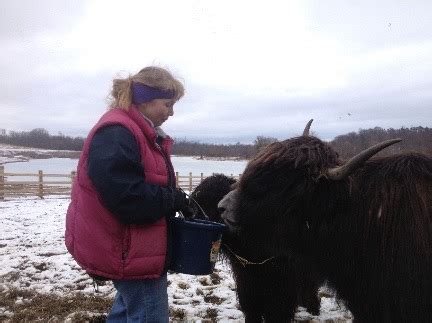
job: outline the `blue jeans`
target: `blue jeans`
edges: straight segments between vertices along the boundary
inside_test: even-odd
[[[165,323],[169,322],[168,296],[167,293],[167,274],[165,274],[158,279],[146,280],[114,280],[113,282],[117,291],[111,311],[107,318],[107,323],[128,322],[138,322]]]

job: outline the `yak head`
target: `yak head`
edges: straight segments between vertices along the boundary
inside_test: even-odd
[[[193,191],[190,195],[191,202],[191,206],[193,210],[194,217],[198,219],[204,219],[222,223],[221,213],[218,208],[218,204],[226,194],[232,190],[232,186],[237,182],[234,178],[221,174],[215,174],[204,179]]]
[[[222,212],[222,217],[232,232],[236,232],[245,239],[254,239],[263,244],[271,247],[273,254],[283,254],[288,250],[297,251],[292,248],[309,248],[313,238],[318,235],[322,236],[326,232],[332,230],[330,226],[335,225],[335,221],[331,221],[333,216],[342,210],[335,210],[346,205],[345,201],[349,198],[350,174],[363,164],[366,160],[382,149],[400,140],[393,140],[376,145],[354,157],[344,165],[339,159],[338,155],[330,145],[308,134],[311,120],[308,124],[303,135],[283,141],[270,144],[253,158],[248,164],[235,190],[231,192],[218,204]],[[258,241],[261,237],[262,242]]]

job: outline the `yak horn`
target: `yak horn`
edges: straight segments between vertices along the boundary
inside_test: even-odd
[[[384,141],[373,146],[361,152],[347,161],[344,165],[337,167],[328,169],[327,172],[326,177],[332,180],[341,180],[352,174],[355,170],[363,165],[363,163],[383,149],[398,142],[402,141],[402,139],[393,139]]]
[[[304,130],[303,132],[303,136],[308,136],[310,135],[309,132],[311,125],[313,121],[313,119],[311,119],[306,125]]]

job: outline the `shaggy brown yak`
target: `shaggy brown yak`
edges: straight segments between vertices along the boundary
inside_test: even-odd
[[[302,136],[272,144],[249,162],[236,190],[221,201],[219,206],[226,209],[222,216],[232,232],[240,232],[243,239],[253,241],[259,246],[265,244],[270,252],[275,255],[293,252],[295,258],[312,260],[314,266],[334,288],[352,312],[356,322],[432,322],[432,157],[414,153],[367,160],[379,150],[400,140],[394,140],[375,146],[341,166],[337,153],[329,145],[314,137]],[[261,231],[275,232],[265,240],[256,240]]]
[[[297,260],[285,255],[278,257],[273,257],[265,244],[257,246],[254,241],[249,241],[236,234],[224,233],[222,240],[222,249],[223,254],[230,264],[236,284],[236,291],[241,309],[245,316],[246,322],[261,322],[264,318],[265,322],[288,322],[292,320],[298,304],[305,307],[314,314],[318,314],[320,305],[317,293],[321,282],[301,267]],[[213,221],[222,222],[220,212],[217,207],[218,202],[231,190],[231,186],[236,182],[234,179],[221,174],[216,174],[205,179],[191,194],[191,198],[200,205],[193,203],[195,218],[207,218]],[[273,232],[260,231],[254,238],[263,241],[269,239]],[[247,260],[239,258],[244,256]]]

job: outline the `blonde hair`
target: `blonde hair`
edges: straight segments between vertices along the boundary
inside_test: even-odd
[[[141,69],[136,75],[130,75],[126,78],[122,79],[114,79],[112,89],[110,95],[110,100],[109,109],[118,108],[128,110],[132,103],[132,83],[135,82],[140,83],[165,91],[174,91],[174,100],[177,101],[184,95],[184,85],[178,80],[167,70],[163,68],[151,66]]]

